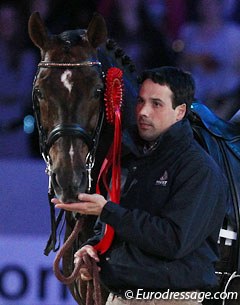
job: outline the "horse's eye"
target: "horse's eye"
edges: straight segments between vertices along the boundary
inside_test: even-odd
[[[99,88],[95,90],[94,93],[94,99],[98,99],[101,98],[102,94],[102,89]]]
[[[38,100],[42,100],[44,98],[43,95],[42,91],[38,88],[35,88],[34,91],[34,93],[38,99]]]

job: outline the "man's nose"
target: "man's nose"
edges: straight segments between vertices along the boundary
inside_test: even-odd
[[[139,108],[138,114],[142,116],[149,116],[151,112],[151,109],[149,105],[145,103],[146,104],[142,104]]]

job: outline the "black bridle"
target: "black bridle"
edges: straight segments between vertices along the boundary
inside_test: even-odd
[[[35,87],[38,71],[34,79],[32,96],[33,104],[33,108],[39,135],[40,150],[43,158],[46,164],[46,172],[49,177],[49,182],[48,193],[51,217],[51,230],[52,232],[44,252],[47,256],[51,250],[56,251],[58,250],[59,246],[56,247],[56,234],[57,228],[61,221],[63,210],[59,213],[57,220],[55,217],[55,210],[51,201],[54,196],[54,191],[52,187],[52,182],[51,178],[53,173],[51,168],[52,162],[49,153],[51,147],[60,137],[69,136],[81,138],[88,147],[88,153],[86,159],[86,167],[88,182],[87,192],[91,192],[92,182],[91,172],[94,165],[96,152],[104,119],[104,108],[102,103],[100,107],[100,112],[97,125],[92,135],[89,133],[77,123],[69,124],[60,124],[54,127],[48,134],[41,123],[41,117],[39,101]],[[38,68],[74,68],[91,67],[96,66],[101,68],[101,62],[97,61],[87,61],[72,63],[50,62],[42,61],[38,64]],[[105,74],[101,71],[102,78]]]
[[[88,173],[88,190],[90,193],[91,185],[91,170],[94,165],[96,151],[103,122],[104,118],[104,110],[102,104],[100,108],[100,113],[97,125],[92,135],[90,134],[83,128],[77,123],[69,124],[60,124],[56,126],[47,134],[43,127],[41,122],[41,118],[39,102],[35,89],[33,84],[33,92],[32,96],[34,113],[39,134],[40,149],[42,156],[46,163],[47,167],[46,171],[50,177],[52,173],[51,166],[51,160],[49,155],[49,151],[51,147],[60,137],[69,136],[77,137],[81,138],[88,147],[89,152],[86,159],[86,169]],[[101,62],[97,61],[87,61],[72,63],[51,62],[41,61],[38,65],[39,68],[73,68],[92,67],[94,66],[101,67]],[[37,78],[35,76],[34,85]],[[103,73],[100,74],[104,75]],[[50,182],[49,185],[50,188]]]

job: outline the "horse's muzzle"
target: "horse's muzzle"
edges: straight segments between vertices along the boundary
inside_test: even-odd
[[[66,203],[77,202],[79,201],[78,197],[79,193],[85,192],[86,191],[87,183],[87,175],[85,170],[81,170],[81,172],[76,175],[74,173],[72,177],[71,176],[70,178],[68,174],[64,174],[61,170],[61,173],[53,173],[52,176],[52,184],[55,194],[61,201]]]

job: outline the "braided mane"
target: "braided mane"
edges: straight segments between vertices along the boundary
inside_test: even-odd
[[[138,78],[135,65],[129,56],[125,53],[123,49],[119,47],[117,43],[112,39],[107,39],[106,43],[105,43],[98,48],[98,57],[101,62],[103,67],[103,71],[106,73],[107,69],[115,66],[123,70],[124,90],[123,106],[122,109],[123,113],[122,116],[123,128],[127,127],[135,122],[135,108],[136,100],[138,92]]]
[[[126,54],[123,49],[118,46],[116,42],[112,39],[108,39],[106,43],[106,49],[110,51],[113,51],[115,55],[116,59],[122,60],[121,61],[122,65],[128,69],[130,73],[136,71],[136,69],[135,65],[129,56],[127,55]]]

